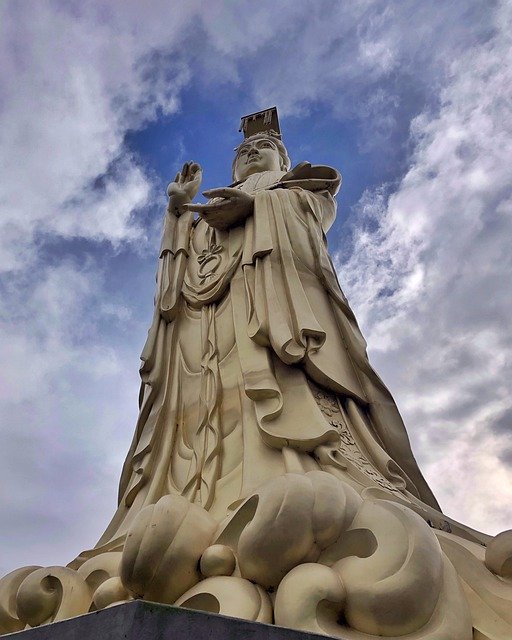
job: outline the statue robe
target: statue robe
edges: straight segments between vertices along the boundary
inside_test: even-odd
[[[169,493],[179,493],[209,510],[218,520],[266,480],[293,471],[321,468],[348,475],[356,487],[376,485],[403,495],[409,493],[439,508],[413,457],[403,423],[390,393],[367,361],[365,341],[339,284],[328,253],[325,234],[335,218],[335,195],[341,180],[337,170],[303,164],[294,173],[268,172],[252,175],[237,187],[254,195],[254,214],[225,232],[216,230],[189,212],[178,218],[167,212],[159,263],[154,320],[142,355],[140,413],[133,442],[125,463],[120,484],[118,510],[98,546],[115,547],[140,509]]]

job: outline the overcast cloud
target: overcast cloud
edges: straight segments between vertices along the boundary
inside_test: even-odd
[[[408,171],[399,184],[367,193],[360,204],[362,218],[366,219],[367,231],[356,226],[354,251],[347,261],[339,257],[343,276],[372,349],[375,365],[396,392],[419,459],[447,512],[490,531],[510,527],[512,520],[512,393],[512,338],[510,332],[512,252],[512,110],[511,9],[503,5],[495,14],[495,33],[486,43],[470,48],[450,66],[447,82],[440,92],[440,110],[422,113],[411,124],[414,149]],[[368,231],[373,221],[378,231]]]
[[[283,118],[300,115],[306,128],[325,121],[333,132],[341,124],[356,130],[354,154],[361,152],[369,162],[394,163],[386,181],[370,181],[343,228],[345,237],[329,236],[343,284],[368,340],[372,361],[394,394],[405,419],[421,467],[447,514],[492,534],[512,526],[511,359],[512,113],[511,2],[439,2],[435,11],[419,1],[299,2],[261,3],[151,2],[141,15],[140,2],[33,2],[29,5],[13,1],[1,4],[0,112],[0,292],[0,410],[2,485],[0,492],[0,573],[27,563],[64,563],[97,540],[113,511],[119,473],[136,419],[138,355],[152,310],[136,296],[131,281],[156,261],[154,227],[163,201],[157,188],[167,177],[148,167],[136,148],[127,144],[127,133],[172,120],[185,111],[200,111],[193,96],[202,93],[219,109],[236,98],[240,114],[276,103]],[[175,128],[171,137],[187,149],[187,132]],[[204,129],[204,148],[211,133]]]

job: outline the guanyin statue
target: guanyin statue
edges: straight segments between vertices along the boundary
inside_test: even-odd
[[[63,599],[57,607],[29,617],[47,569],[23,568],[0,581],[0,628],[14,629],[74,615],[136,597],[284,625],[348,639],[387,637],[458,640],[512,638],[512,585],[510,581],[511,536],[506,532],[493,540],[443,516],[413,457],[405,427],[391,394],[368,361],[364,339],[339,284],[327,247],[326,234],[334,220],[341,177],[335,168],[303,162],[292,167],[281,136],[275,108],[243,118],[244,141],[235,150],[232,185],[204,192],[207,204],[192,204],[201,186],[202,170],[198,163],[186,163],[168,187],[168,202],[159,257],[154,317],[142,355],[140,411],[135,433],[122,473],[117,513],[94,549],[84,552],[66,568],[53,568],[53,578],[62,582]],[[17,599],[18,614],[2,603],[2,585],[12,602]],[[76,597],[66,601],[72,585]]]

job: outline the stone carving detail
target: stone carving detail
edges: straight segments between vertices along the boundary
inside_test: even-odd
[[[88,560],[78,568],[78,572],[86,582],[92,594],[93,605],[90,609],[102,609],[115,604],[131,600],[132,596],[124,586],[119,576],[120,570],[121,552],[107,552],[94,557]]]
[[[485,548],[446,532],[434,530],[419,516],[403,504],[374,498],[363,499],[350,485],[322,470],[302,474],[290,473],[265,484],[239,505],[225,522],[218,526],[205,509],[173,494],[142,510],[128,531],[123,552],[105,552],[88,560],[79,569],[27,567],[5,577],[0,583],[0,630],[4,633],[51,622],[127,600],[130,595],[196,609],[281,625],[349,640],[397,637],[412,640],[473,640],[473,626],[479,630],[475,638],[501,639],[512,629],[512,583],[508,582],[509,531],[490,544],[487,562],[504,574],[506,583],[485,567]],[[268,594],[275,592],[274,605]]]
[[[275,589],[283,577],[295,566],[304,562],[316,561],[324,550],[336,542],[347,528],[354,517],[361,500],[355,490],[343,484],[330,474],[320,471],[313,471],[304,475],[288,474],[266,484],[240,507],[220,534],[219,539],[234,549],[238,559],[239,569],[242,576],[267,588]],[[233,535],[233,531],[237,532],[238,539]]]
[[[364,339],[340,286],[327,250],[325,235],[334,220],[341,177],[336,169],[302,162],[293,168],[281,138],[275,109],[245,118],[245,139],[235,152],[232,186],[206,190],[207,204],[193,204],[203,177],[198,163],[186,163],[170,184],[158,267],[154,317],[142,355],[140,414],[120,482],[118,510],[95,548],[84,552],[67,567],[24,567],[0,579],[0,634],[49,623],[139,598],[287,626],[350,640],[370,640],[384,637],[411,640],[504,640],[512,637],[512,532],[506,532],[491,540],[443,516],[414,459],[403,422],[391,395],[368,361]]]
[[[75,571],[66,567],[50,567],[33,570],[23,581],[16,592],[16,610],[18,618],[26,625],[33,627],[73,617],[85,613],[89,610],[92,600],[91,590],[84,579]]]
[[[232,575],[236,567],[236,558],[231,548],[221,544],[214,544],[205,550],[201,557],[200,564],[200,570],[202,575],[207,578],[217,576],[228,576]]]
[[[349,470],[351,464],[373,482],[387,490],[400,495],[396,487],[377,470],[370,462],[368,456],[364,454],[351,431],[348,417],[341,406],[338,398],[334,395],[325,391],[310,383],[313,390],[313,395],[326,420],[336,431],[339,435],[339,441],[337,447],[329,452],[329,448],[317,451],[317,455],[321,455],[326,464]]]
[[[189,502],[181,496],[168,495],[162,498],[154,505],[148,506],[139,513],[128,533],[121,561],[121,581],[134,597],[171,604],[188,589],[200,581],[199,562],[203,553],[210,543],[217,525],[206,510]]]
[[[19,618],[16,608],[16,597],[20,586],[26,577],[41,567],[37,566],[27,566],[11,572],[0,579],[0,634],[5,633],[10,633],[21,630],[25,627],[26,623]]]
[[[392,492],[399,493],[395,486],[380,474],[369,461],[367,457],[363,454],[347,426],[346,422],[342,419],[330,420],[329,423],[337,430],[340,435],[340,439],[339,450],[347,461],[351,462],[371,480],[383,488]]]
[[[204,284],[208,278],[214,274],[220,265],[221,261],[221,257],[220,255],[223,250],[223,246],[213,243],[208,248],[203,250],[197,258],[199,265],[198,273],[201,284]]]
[[[345,640],[376,640],[383,637],[400,638],[404,640],[473,640],[471,616],[453,568],[445,561],[443,587],[431,616],[424,625],[410,625],[414,615],[409,609],[406,619],[410,626],[416,628],[413,632],[399,635],[387,632],[381,620],[387,618],[384,609],[379,613],[377,604],[371,622],[372,626],[381,628],[379,634],[366,633],[348,625],[344,622],[347,609],[347,589],[337,571],[324,565],[316,564],[303,564],[292,570],[283,580],[276,595],[274,616],[276,624],[309,632],[327,635]],[[417,582],[416,594],[420,602],[424,592]],[[457,610],[457,615],[453,615],[453,610]]]
[[[497,535],[488,543],[485,554],[485,564],[488,569],[497,575],[512,582],[512,530],[507,530]]]
[[[499,640],[512,637],[512,577],[510,573],[511,543],[512,531],[505,531],[488,542],[487,548],[473,542],[443,531],[435,531],[444,553],[452,563],[457,573],[471,611],[475,640]]]
[[[472,636],[471,618],[464,595],[452,567],[443,554],[432,530],[419,516],[405,506],[380,500],[363,500],[354,489],[326,472],[313,471],[303,475],[291,473],[264,485],[243,503],[217,532],[213,545],[204,549],[199,565],[205,575],[218,574],[200,581],[194,574],[195,584],[174,601],[177,605],[267,622],[272,620],[271,602],[265,590],[276,591],[274,610],[276,623],[343,638],[388,637],[470,640]],[[171,601],[169,594],[181,592],[188,576],[172,570],[172,554],[165,551],[174,538],[157,533],[155,539],[165,540],[164,548],[153,556],[158,564],[163,553],[169,563],[159,569],[158,586],[160,600]],[[154,516],[132,526],[139,539],[153,534],[157,520]],[[180,496],[168,496],[167,513],[172,513],[171,502],[181,503]],[[193,509],[196,520],[208,513],[197,506]],[[451,615],[454,607],[459,615]]]
[[[328,418],[330,418],[334,415],[340,414],[340,410],[338,402],[336,397],[323,391],[316,389],[313,394],[323,414]]]
[[[321,564],[313,563],[304,563],[291,570],[284,578],[280,584],[276,595],[274,616],[276,625],[295,628],[300,630],[318,634],[333,635],[337,634],[339,626],[337,621],[343,614],[346,597],[346,589],[339,575],[329,567]]]
[[[259,586],[239,577],[216,576],[208,578],[190,589],[174,603],[178,606],[231,616],[238,617],[248,620],[267,623],[271,623],[273,619],[272,605],[268,594]]]

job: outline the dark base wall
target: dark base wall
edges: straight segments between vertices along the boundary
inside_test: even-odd
[[[13,640],[310,640],[325,640],[325,636],[301,632],[265,624],[258,623],[207,613],[141,601],[135,601],[68,620],[4,636]]]

